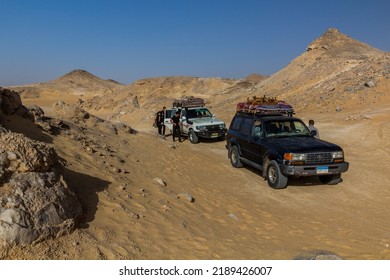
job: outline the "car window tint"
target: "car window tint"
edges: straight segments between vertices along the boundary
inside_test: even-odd
[[[231,128],[234,130],[239,131],[241,126],[241,124],[243,120],[243,118],[241,117],[238,117],[234,118]]]
[[[242,129],[242,133],[245,135],[249,135],[251,134],[252,126],[252,121],[253,123],[252,119],[245,119]]]
[[[168,109],[168,110],[165,111],[165,118],[170,118],[174,115],[175,111],[173,110]]]

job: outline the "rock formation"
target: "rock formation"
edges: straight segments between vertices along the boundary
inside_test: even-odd
[[[81,214],[81,206],[73,191],[68,187],[62,176],[62,166],[54,149],[43,143],[32,140],[20,134],[4,131],[0,132],[0,248],[1,256],[6,253],[6,249],[16,245],[24,245],[59,236],[74,229],[77,219]],[[17,112],[24,108],[17,93],[9,90],[0,90],[1,111],[8,114]]]

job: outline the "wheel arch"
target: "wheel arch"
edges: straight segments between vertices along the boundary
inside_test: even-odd
[[[267,151],[264,157],[263,162],[262,176],[265,178],[266,178],[266,171],[269,163],[273,160],[276,160],[274,161],[279,162],[279,157],[277,153],[272,151]]]
[[[238,142],[236,139],[231,138],[231,140],[230,138],[228,142],[229,144],[230,149],[229,147],[228,151],[228,156],[230,159],[231,155],[231,147],[236,146],[238,150],[239,155],[241,156],[242,154],[239,143]]]

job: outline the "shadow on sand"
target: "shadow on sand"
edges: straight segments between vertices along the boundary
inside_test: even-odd
[[[81,204],[82,208],[82,216],[80,220],[80,227],[88,227],[87,223],[94,220],[98,205],[99,200],[98,193],[103,191],[108,188],[108,187],[111,182],[85,174],[81,173],[65,168],[63,174],[63,176],[68,185],[76,194]]]

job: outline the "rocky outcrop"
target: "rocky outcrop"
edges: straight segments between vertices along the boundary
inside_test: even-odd
[[[61,175],[62,166],[54,149],[42,143],[28,139],[21,134],[9,133],[0,133],[0,246],[3,250],[13,246],[29,244],[62,235],[74,229],[77,219],[81,214],[81,206],[73,191],[68,187]]]
[[[75,194],[67,185],[62,176],[62,166],[54,149],[43,143],[32,140],[24,136],[1,129],[0,134],[0,258],[6,254],[8,248],[18,245],[25,245],[56,237],[72,231],[75,227],[78,218],[81,214],[81,206]],[[17,114],[35,121],[44,117],[44,112],[37,106],[28,109],[24,107],[17,92],[7,89],[0,88],[0,112],[6,115]]]
[[[23,117],[28,119],[33,120],[33,117],[28,109],[24,106],[23,106],[19,93],[15,91],[9,89],[1,88],[0,86],[0,110],[4,115],[16,114]]]

